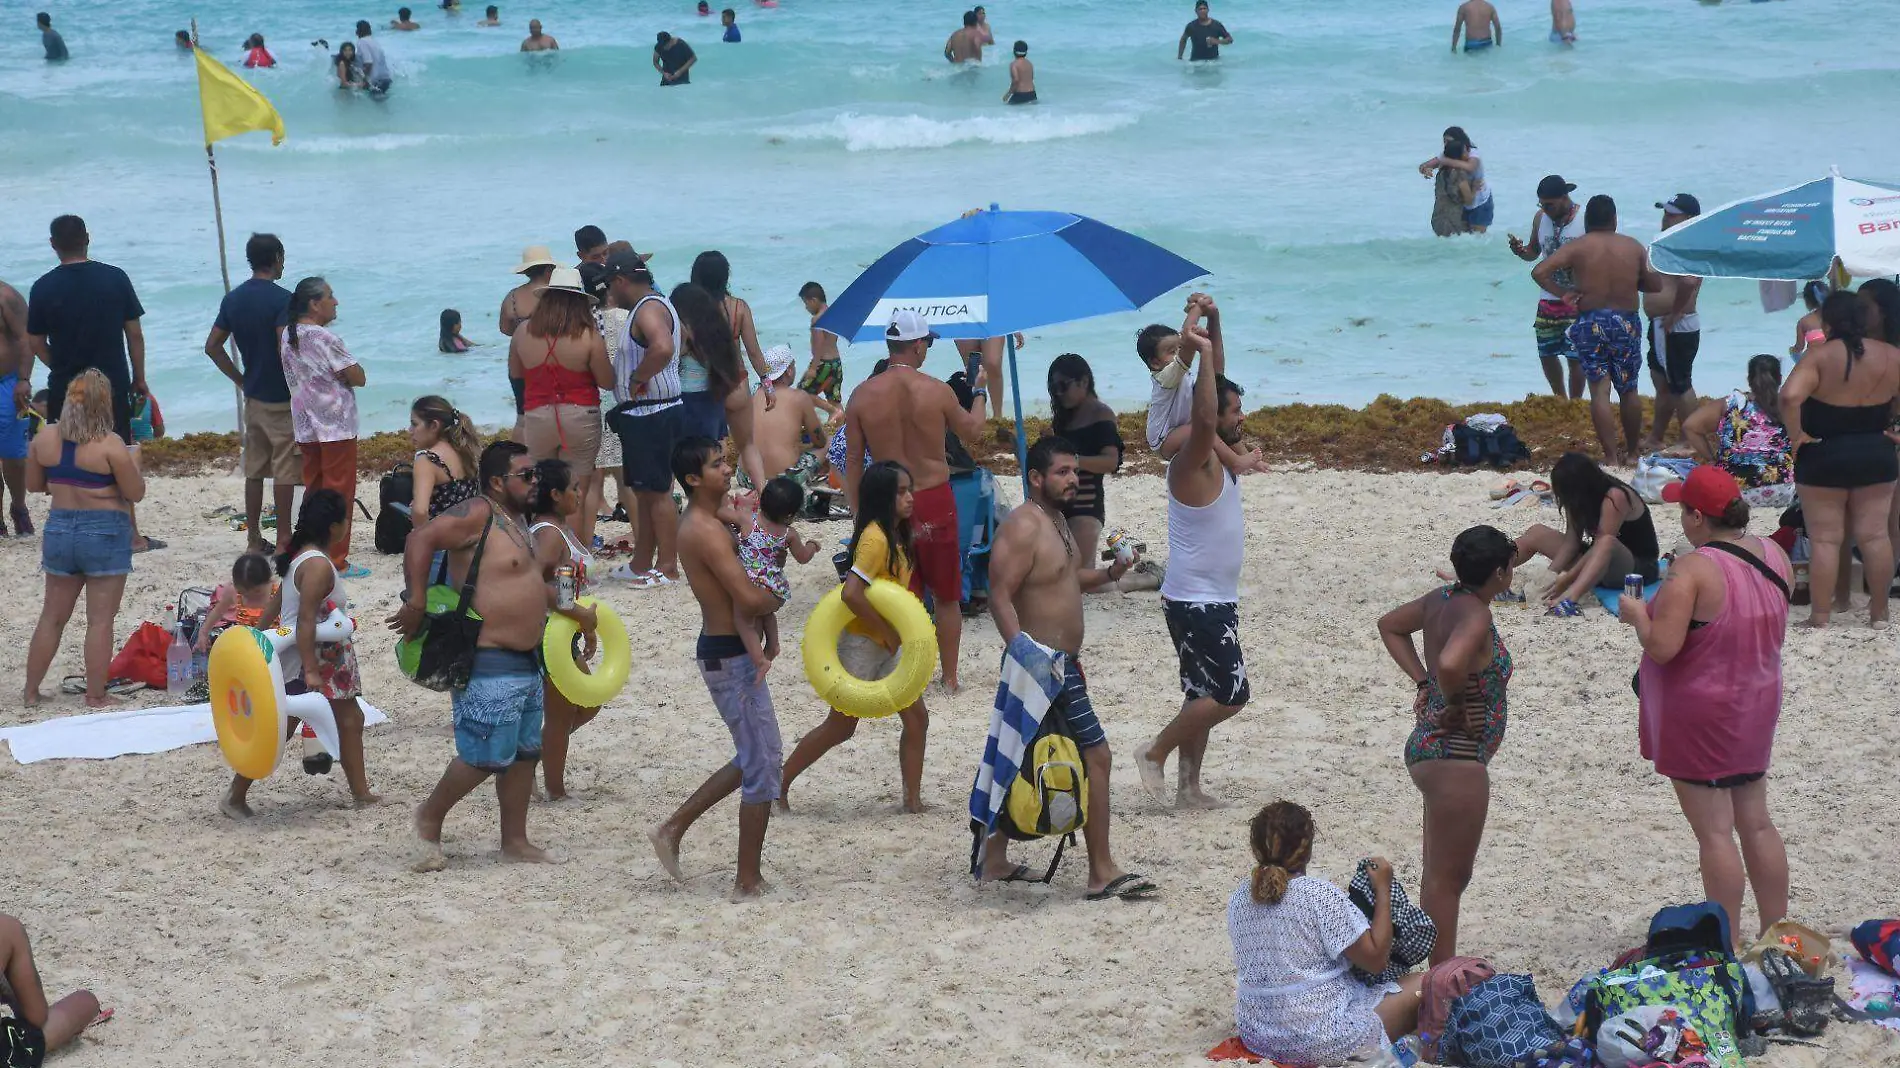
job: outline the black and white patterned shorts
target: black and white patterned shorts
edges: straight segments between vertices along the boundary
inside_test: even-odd
[[[1188,698],[1210,698],[1222,706],[1239,707],[1249,703],[1250,692],[1243,652],[1238,640],[1238,615],[1236,603],[1181,602],[1163,599],[1164,611],[1170,635],[1177,649],[1181,687]]]

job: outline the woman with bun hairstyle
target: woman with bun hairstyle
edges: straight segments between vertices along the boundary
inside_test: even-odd
[[[1255,1055],[1286,1064],[1336,1064],[1361,1051],[1375,1050],[1416,1029],[1422,973],[1407,974],[1400,982],[1368,985],[1350,973],[1351,966],[1375,974],[1387,968],[1394,935],[1391,911],[1392,868],[1383,858],[1373,858],[1366,869],[1374,887],[1375,912],[1370,922],[1342,889],[1307,872],[1316,831],[1310,812],[1294,802],[1278,800],[1262,808],[1251,821],[1250,842],[1255,864],[1250,878],[1231,896],[1227,919],[1238,976],[1236,1015],[1241,1042]]]
[[[1734,477],[1720,467],[1705,464],[1662,491],[1665,502],[1681,504],[1681,529],[1695,551],[1676,557],[1651,604],[1625,597],[1618,608],[1622,621],[1635,629],[1643,651],[1638,677],[1640,751],[1671,783],[1697,840],[1705,895],[1725,907],[1738,932],[1745,879],[1754,889],[1761,931],[1787,914],[1789,873],[1783,842],[1768,812],[1766,779],[1782,698],[1781,651],[1787,626],[1792,565],[1777,544],[1746,534],[1750,510]]]

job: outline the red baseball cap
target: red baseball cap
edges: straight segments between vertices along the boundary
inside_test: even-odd
[[[1665,485],[1660,493],[1664,502],[1682,504],[1704,515],[1721,516],[1731,503],[1740,498],[1741,489],[1736,479],[1723,468],[1715,465],[1699,465],[1682,482]]]

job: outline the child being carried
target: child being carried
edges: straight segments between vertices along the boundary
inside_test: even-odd
[[[802,564],[808,563],[819,550],[819,543],[801,538],[790,524],[804,503],[804,491],[794,480],[782,476],[770,480],[758,497],[758,506],[747,531],[739,539],[739,559],[751,582],[775,596],[781,608],[790,594],[785,569],[788,554]],[[776,611],[757,618],[737,617],[734,623],[760,678],[764,677],[780,646]]]

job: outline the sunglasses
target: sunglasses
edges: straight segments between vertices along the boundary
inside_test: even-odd
[[[509,472],[507,477],[519,478],[525,483],[537,483],[540,478],[539,470],[531,469],[520,471]]]

